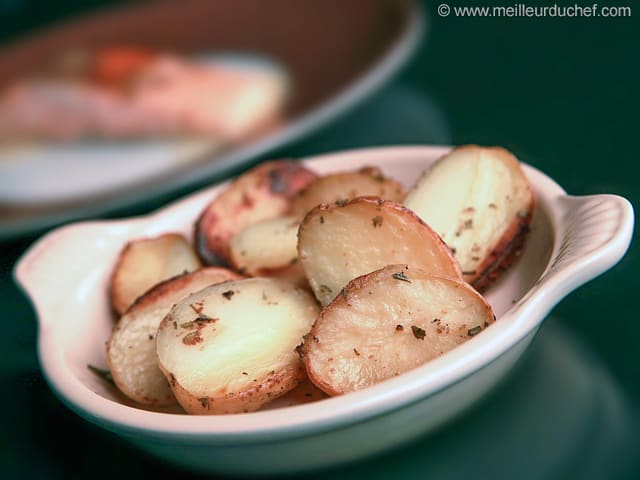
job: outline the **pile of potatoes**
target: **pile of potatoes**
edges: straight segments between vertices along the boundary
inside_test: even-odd
[[[176,233],[130,241],[122,250],[111,277],[109,295],[118,319],[106,347],[107,363],[116,386],[129,398],[145,406],[164,406],[178,402],[188,414],[219,414],[255,411],[308,379],[329,396],[356,391],[417,367],[483,332],[496,318],[482,294],[511,263],[523,245],[534,211],[534,194],[517,158],[503,148],[468,145],[453,149],[428,168],[409,190],[374,167],[319,176],[298,162],[281,160],[263,163],[239,176],[208,204],[194,223],[193,242]]]

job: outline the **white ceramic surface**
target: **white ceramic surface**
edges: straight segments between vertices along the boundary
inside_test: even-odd
[[[527,246],[518,261],[486,294],[499,320],[479,336],[421,367],[362,391],[303,404],[291,395],[270,409],[249,414],[203,417],[138,409],[127,403],[115,389],[88,370],[87,364],[105,368],[104,345],[113,324],[106,291],[108,277],[121,247],[132,238],[175,230],[190,236],[194,220],[211,198],[220,191],[220,186],[201,191],[148,216],[115,221],[79,223],[55,230],[34,244],[16,266],[14,276],[33,302],[39,321],[39,355],[42,368],[51,387],[70,408],[89,421],[113,431],[162,459],[196,470],[244,474],[282,473],[326,466],[358,458],[395,446],[430,430],[452,418],[490,389],[520,356],[553,306],[570,292],[620,261],[630,243],[633,227],[633,212],[628,200],[613,195],[569,196],[551,179],[532,167],[524,166],[536,193],[537,208]],[[417,146],[368,149],[319,156],[304,161],[320,173],[377,165],[387,174],[410,186],[425,168],[449,149]]]

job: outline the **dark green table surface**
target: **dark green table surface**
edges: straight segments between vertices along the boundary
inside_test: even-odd
[[[331,126],[272,155],[300,156],[349,147],[409,143],[432,144],[500,144],[551,176],[571,194],[614,193],[627,197],[636,207],[640,198],[640,119],[640,6],[634,5],[633,18],[439,18],[431,3],[424,5],[429,16],[427,37],[407,68],[375,96]],[[640,316],[637,308],[640,264],[638,246],[634,244],[619,265],[570,295],[556,307],[520,364],[500,386],[471,410],[437,432],[390,453],[325,472],[305,474],[306,478],[577,478],[640,478]],[[0,386],[0,478],[199,478],[155,461],[80,419],[65,408],[49,390],[40,373],[35,350],[37,328],[31,307],[12,282],[11,271],[18,256],[36,239],[33,235],[0,243],[0,315],[3,327],[0,337]],[[34,2],[0,1],[1,36],[8,38],[103,2]],[[159,202],[148,202],[110,216],[139,213],[157,208]]]

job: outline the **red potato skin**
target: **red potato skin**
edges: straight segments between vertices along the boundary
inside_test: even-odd
[[[261,164],[246,172],[235,180],[203,210],[195,224],[194,236],[196,245],[196,251],[204,264],[213,265],[230,265],[229,244],[232,237],[246,226],[257,221],[285,214],[290,210],[290,198],[318,176],[300,164],[291,160],[275,160]],[[263,209],[267,201],[270,212],[259,217],[250,214],[255,212],[256,204],[260,204]]]
[[[192,276],[199,275],[204,271],[208,271],[212,273],[217,273],[221,276],[219,282],[241,279],[245,277],[234,271],[223,267],[203,267],[198,270],[177,275],[166,280],[162,281],[154,286],[149,290],[136,299],[134,303],[125,311],[125,314],[135,309],[145,308],[147,305],[155,303],[158,298],[164,296],[174,290],[179,290],[189,283]]]
[[[294,367],[289,367],[272,373],[245,390],[238,392],[221,392],[215,396],[196,397],[188,392],[177,380],[171,372],[163,371],[177,400],[184,410],[189,414],[210,415],[248,413],[258,410],[264,405],[289,392],[306,380],[306,373],[303,365],[300,363]]]
[[[500,276],[510,268],[520,255],[530,231],[530,225],[533,217],[534,205],[533,201],[525,217],[517,217],[488,256],[479,267],[474,275],[470,276],[467,280],[474,288],[480,292],[485,292],[491,285],[497,281]]]
[[[528,184],[530,195],[530,203],[526,209],[526,215],[517,214],[512,223],[492,249],[490,253],[479,266],[474,274],[465,275],[465,280],[480,292],[485,292],[513,263],[519,256],[527,238],[535,209],[535,196],[532,191],[530,184]],[[502,147],[485,147],[505,159],[509,163],[519,170],[522,171],[520,163],[511,153]],[[478,145],[465,145],[457,149],[478,149]],[[527,176],[522,172],[524,179]]]

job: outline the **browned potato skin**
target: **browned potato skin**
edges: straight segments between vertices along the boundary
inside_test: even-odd
[[[457,278],[462,278],[460,267],[450,249],[440,237],[421,219],[413,212],[399,203],[374,197],[359,197],[339,205],[331,205],[321,204],[310,211],[303,220],[299,230],[298,257],[311,287],[314,287],[313,275],[309,270],[307,255],[305,254],[304,235],[310,235],[306,232],[319,222],[323,224],[322,213],[358,204],[368,204],[379,208],[381,212],[386,211],[396,212],[422,229],[425,235],[437,239],[431,247],[437,249],[441,259],[447,259],[447,272],[442,273]],[[322,291],[313,290],[322,305],[329,302],[322,299]],[[395,263],[408,260],[396,258],[386,263]],[[379,265],[370,270],[374,270],[385,265]],[[364,232],[353,232],[358,236]]]
[[[173,393],[187,413],[205,415],[246,413],[258,410],[270,401],[290,391],[307,379],[304,365],[300,364],[295,367],[286,368],[271,374],[249,389],[239,392],[229,393],[222,397],[203,397],[197,398],[185,389],[170,372],[163,371],[169,380]]]
[[[290,198],[318,176],[297,162],[286,160],[274,160],[256,166],[235,179],[223,192],[211,201],[201,214],[195,224],[195,240],[197,253],[205,264],[229,264],[229,242],[234,235],[251,223],[285,214],[291,209]]]
[[[129,250],[135,245],[138,240],[131,240],[121,250],[114,268],[110,276],[108,290],[111,308],[116,317],[118,318],[126,312],[132,305],[125,300],[126,294],[120,290],[118,277],[121,273],[119,271],[119,267]],[[184,238],[181,234],[173,233],[166,233],[155,238],[174,237],[184,239]],[[147,240],[147,238],[142,238],[141,240]]]
[[[230,280],[235,280],[245,278],[244,276],[230,269],[223,267],[209,266],[211,267],[203,267],[193,272],[188,272],[177,275],[169,279],[160,282],[154,286],[145,293],[136,299],[136,300],[124,313],[128,313],[134,309],[140,309],[156,302],[158,298],[165,296],[173,291],[178,290],[182,288],[189,283],[191,276],[200,274],[205,271],[211,274],[219,274],[219,280],[212,281],[212,283],[224,282]]]
[[[319,331],[323,323],[338,310],[351,307],[352,297],[356,292],[364,290],[371,284],[375,284],[397,272],[406,272],[410,279],[433,278],[448,282],[456,283],[459,287],[466,288],[468,293],[473,295],[484,304],[486,315],[486,321],[484,328],[495,322],[496,318],[491,307],[482,296],[465,282],[459,279],[429,274],[419,269],[413,268],[407,265],[389,265],[383,268],[356,278],[347,285],[340,294],[335,297],[331,303],[324,307],[314,324],[311,331],[304,337],[304,341],[297,349],[311,382],[328,395],[333,396],[343,395],[348,392],[323,377],[322,373],[312,361],[310,353],[316,343],[322,341]],[[464,336],[469,337],[468,332],[460,331]],[[402,326],[403,333],[411,334],[404,331],[408,326]],[[356,352],[354,347],[354,355],[360,356],[361,352]],[[363,301],[360,297],[356,302]]]
[[[473,274],[465,275],[465,279],[478,291],[483,292],[501,276],[510,267],[520,254],[528,235],[536,206],[535,197],[529,184],[530,198],[530,203],[524,210],[527,215],[516,215],[512,223],[492,249],[488,257],[484,260]],[[522,171],[520,163],[510,152],[501,147],[480,147],[476,145],[465,145],[457,148],[464,149],[486,148],[502,158],[516,169]],[[523,171],[523,177],[527,178]]]
[[[404,187],[395,180],[385,177],[380,169],[376,167],[364,167],[357,171],[351,172],[340,172],[319,177],[297,193],[292,199],[291,213],[296,216],[302,217],[313,208],[322,203],[331,204],[364,196],[373,196],[392,201],[401,202],[406,194]]]
[[[520,255],[523,247],[530,231],[530,225],[533,217],[534,205],[533,199],[527,215],[522,217],[517,216],[488,256],[469,280],[470,284],[480,292],[485,292],[492,284],[496,282],[501,275],[510,268]]]

